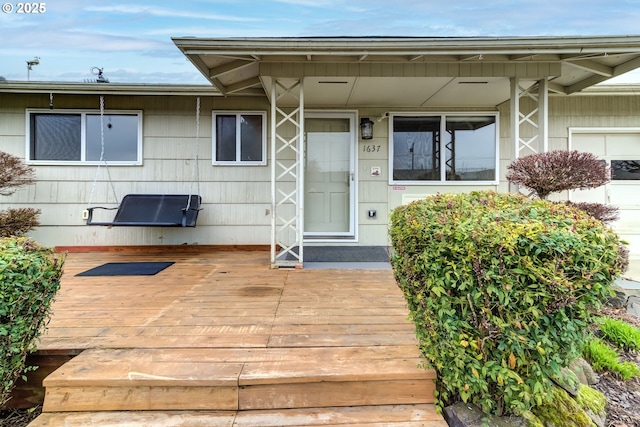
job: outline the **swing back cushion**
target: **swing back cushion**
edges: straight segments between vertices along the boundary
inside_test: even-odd
[[[93,210],[99,207],[89,208],[89,217],[86,225],[127,226],[148,226],[171,227],[195,227],[201,203],[201,196],[193,195],[157,194],[153,195],[145,194],[130,194],[124,196],[112,222],[92,222]]]

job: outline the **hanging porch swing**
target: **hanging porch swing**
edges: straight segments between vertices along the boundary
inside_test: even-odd
[[[126,194],[117,207],[111,207],[91,206],[91,201],[96,185],[101,165],[104,165],[115,200],[118,200],[104,154],[104,97],[100,95],[101,154],[89,201],[89,205],[86,209],[86,225],[109,226],[171,227],[195,227],[202,202],[202,197],[198,194],[192,194],[193,184],[197,183],[199,193],[198,164],[200,101],[200,97],[197,98],[196,113],[196,142],[193,171],[189,194]],[[95,209],[108,210],[117,210],[113,220],[108,222],[94,221],[93,217]]]

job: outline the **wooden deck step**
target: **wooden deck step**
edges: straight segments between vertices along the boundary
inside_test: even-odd
[[[275,409],[422,404],[434,402],[434,372],[419,368],[420,358],[416,347],[388,346],[372,347],[212,349],[90,349],[82,353],[52,373],[44,380],[45,392],[43,412],[97,411],[161,411],[184,410],[213,411],[250,411]]]
[[[76,412],[44,413],[31,423],[28,427],[113,427],[117,426],[138,427],[144,426],[165,427],[277,427],[293,426],[347,426],[374,427],[378,426],[395,427],[448,427],[441,415],[437,414],[433,404],[419,404],[417,405],[393,405],[316,408],[230,412],[188,412],[182,411],[160,412],[155,411],[133,412],[102,412],[80,413]]]

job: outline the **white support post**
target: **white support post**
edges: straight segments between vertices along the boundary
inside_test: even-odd
[[[539,139],[542,143],[542,152],[549,152],[548,129],[548,120],[549,116],[548,111],[548,89],[549,83],[547,77],[539,81],[538,88],[538,115],[539,135]]]
[[[521,85],[518,78],[511,78],[510,119],[510,134],[513,145],[512,161],[524,156],[548,151],[548,79],[545,78],[525,89]],[[527,111],[522,110],[528,106],[523,105],[522,99],[526,97],[533,101]],[[518,187],[509,191],[520,191]],[[532,91],[537,87],[537,93]]]
[[[280,79],[274,78],[271,93],[271,203],[272,209],[271,264],[272,268],[292,267],[301,268],[303,264],[303,245],[304,165],[303,161],[304,111],[303,85],[301,79]],[[299,101],[297,107],[288,108],[283,105],[292,99]]]
[[[519,79],[514,77],[510,79],[510,134],[512,146],[512,160],[519,158],[519,143],[520,135],[519,130],[520,98],[518,88],[519,90]]]
[[[518,78],[511,78],[511,138],[514,145],[513,160],[523,156],[540,153],[548,151],[548,79],[545,78],[527,88],[522,87]],[[532,101],[526,105],[521,101],[527,98]],[[533,91],[537,88],[537,92]]]

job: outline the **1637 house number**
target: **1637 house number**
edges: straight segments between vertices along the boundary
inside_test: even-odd
[[[363,152],[371,153],[374,152],[379,152],[381,148],[381,145],[366,144],[368,145],[363,145]]]

